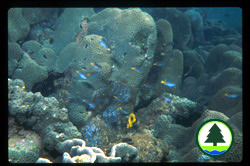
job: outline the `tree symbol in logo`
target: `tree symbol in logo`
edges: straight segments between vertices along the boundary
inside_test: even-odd
[[[207,143],[213,143],[213,146],[217,146],[217,143],[225,143],[225,142],[223,138],[223,134],[222,136],[220,128],[216,125],[216,122],[211,128],[209,131],[210,133],[206,136],[208,137],[206,141],[204,142]]]

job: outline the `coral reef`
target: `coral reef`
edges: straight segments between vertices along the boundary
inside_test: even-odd
[[[191,51],[185,51],[183,54],[184,58],[183,56],[184,62],[184,71],[183,73],[184,77],[188,76],[192,76],[196,78],[197,78],[203,73],[204,73],[205,70],[204,65],[204,60],[203,58],[199,58],[199,56],[197,52],[193,50]]]
[[[9,163],[125,163],[150,162],[237,162],[242,161],[242,120],[243,115],[242,76],[242,28],[229,26],[228,21],[233,13],[224,13],[221,20],[212,19],[209,9],[197,8],[11,8],[8,12],[8,88]],[[196,133],[201,124],[210,119],[220,119],[228,123],[234,131],[234,144],[228,153],[220,157],[210,157],[202,153],[196,145]]]
[[[242,88],[235,86],[226,86],[226,87],[218,91],[212,98],[209,104],[209,109],[217,110],[218,111],[223,113],[229,117],[238,112],[242,111]],[[230,94],[228,93],[236,94],[237,96],[236,98],[232,98],[226,95],[226,94]]]
[[[240,87],[242,86],[242,72],[241,70],[237,68],[232,67],[224,70],[220,73],[219,73],[215,76],[210,79],[211,92],[215,93],[224,88],[227,86],[231,86]]]
[[[113,157],[120,157],[122,160],[122,162],[139,162],[140,159],[138,149],[133,146],[129,145],[126,143],[121,143],[117,144],[112,147],[110,156]]]
[[[158,116],[155,122],[153,133],[154,137],[162,139],[165,143],[166,141],[169,145],[173,145],[179,149],[179,148],[184,147],[187,142],[191,141],[191,139],[190,137],[186,137],[184,136],[190,132],[190,128],[186,128],[180,125],[176,124],[171,124],[171,117],[165,115],[161,115],[159,116]]]
[[[243,122],[243,117],[242,113],[243,115],[243,111],[241,111],[237,113],[232,116],[231,117],[228,121],[228,123],[235,125],[237,129],[241,132],[244,130],[242,130]]]
[[[33,94],[32,92],[27,92],[23,90],[24,82],[20,80],[16,79],[13,81],[10,79],[8,79],[9,95],[9,112],[10,116],[14,116],[19,123],[31,128],[38,133],[42,135],[42,144],[44,148],[50,151],[56,148],[58,143],[71,138],[81,138],[81,134],[80,134],[75,126],[69,121],[67,111],[69,111],[65,108],[58,108],[58,101],[53,97],[50,98],[44,97],[38,92]]]
[[[173,30],[174,40],[174,47],[178,49],[186,49],[189,41],[192,34],[191,27],[191,23],[187,15],[180,11],[175,8],[166,8],[164,9],[165,17],[164,19],[168,20],[171,24]]]
[[[222,56],[223,60],[222,60],[224,64],[223,64],[226,68],[231,67],[235,67],[241,70],[242,70],[242,54],[236,51],[232,51],[230,50],[225,52],[224,52]]]
[[[222,66],[221,67],[223,53],[231,49],[226,45],[224,44],[220,44],[218,45],[214,48],[213,49],[210,53],[206,60],[206,64],[205,66],[207,70],[207,73],[212,74],[210,73],[214,73],[219,70]]]
[[[17,69],[16,69],[12,78],[15,79],[20,79],[24,81],[26,86],[25,87],[26,90],[29,91],[31,90],[33,85],[36,83],[38,83],[45,80],[48,76],[48,74],[46,68],[43,67],[38,65],[35,61],[30,58],[29,55],[24,54],[18,64]]]
[[[48,72],[54,70],[56,58],[56,56],[54,52],[51,48],[42,47],[42,45],[36,41],[32,40],[30,40],[24,43],[23,42],[22,49],[26,52],[27,52],[31,59],[32,59],[40,66],[45,67]]]
[[[55,26],[55,30],[53,36],[54,41],[53,44],[53,48],[55,49],[55,53],[58,55],[61,51],[66,46],[71,43],[75,41],[74,37],[75,37],[80,29],[80,24],[83,17],[89,17],[94,14],[94,12],[92,8],[66,8],[60,16],[58,20],[56,21]]]
[[[64,48],[61,52],[57,59],[56,67],[55,71],[61,73],[62,73],[69,68],[73,74],[72,83],[67,89],[71,96],[77,96],[80,98],[92,99],[92,95],[95,89],[97,89],[105,85],[109,81],[109,77],[111,73],[111,65],[112,67],[111,58],[111,53],[99,43],[102,37],[95,35],[86,35],[80,43],[71,43]],[[76,71],[83,73],[89,74],[86,80],[81,79]],[[90,63],[96,63],[102,66],[102,69],[98,70],[93,67]],[[90,74],[94,72],[98,72],[99,76],[93,76]]]
[[[186,98],[181,98],[177,96],[173,95],[169,93],[164,93],[163,95],[153,100],[150,104],[150,105],[145,108],[140,109],[135,113],[137,118],[138,123],[144,127],[152,129],[156,119],[159,115],[169,115],[175,118],[177,116],[183,117],[187,117],[192,113],[196,111],[196,103],[191,101]],[[172,100],[170,101],[166,101],[166,98]]]
[[[131,137],[133,141],[133,146],[135,146],[138,150],[139,155],[140,159],[140,162],[146,162],[144,163],[153,162],[162,162],[167,155],[168,153],[168,146],[166,143],[159,139],[154,138],[152,135],[147,134],[143,133],[144,134],[136,134],[132,136]]]
[[[194,41],[196,41],[196,45],[198,45],[202,43],[203,41],[204,43],[203,24],[204,26],[203,21],[203,19],[201,15],[198,11],[194,10],[188,10],[184,12],[189,18],[190,20],[192,32]]]
[[[107,125],[104,121],[105,120],[98,118],[100,117],[94,117],[83,127],[82,127],[80,131],[81,131],[83,138],[83,139],[87,141],[87,145],[90,146],[96,146],[101,147],[106,145],[110,142],[111,142],[113,136],[113,132]]]
[[[158,52],[160,53],[168,51],[171,51],[173,46],[171,45],[169,45],[167,44],[173,42],[173,34],[171,25],[167,20],[163,19],[158,19],[160,20],[156,21],[157,33],[157,39],[158,41],[156,51],[156,55]]]
[[[41,23],[43,21],[49,20],[53,15],[57,15],[58,11],[58,9],[48,8],[23,8],[22,11],[23,16],[30,25]]]
[[[8,45],[8,76],[11,77],[14,73],[14,72],[18,65],[18,61],[22,58],[23,53],[21,48],[17,43],[13,42],[9,42]]]
[[[93,33],[97,34],[106,38],[107,42],[112,54],[112,58],[114,59],[110,80],[115,81],[124,79],[128,81],[132,86],[138,87],[147,75],[152,65],[152,62],[156,46],[156,41],[157,35],[156,30],[156,26],[152,17],[148,14],[143,12],[138,8],[133,8],[122,10],[115,8],[107,8],[91,17],[88,30],[90,34]],[[137,72],[131,69],[135,67],[141,69],[141,72]]]
[[[136,102],[137,93],[137,89],[129,85],[128,83],[119,81],[121,82],[113,82],[108,86],[99,89],[93,94],[94,98],[94,102],[99,104],[96,106],[95,113],[97,114],[101,113],[104,120],[108,125],[108,126],[113,128],[120,129],[124,128],[127,126],[127,122],[128,116],[133,110],[135,106]]]
[[[9,154],[8,152],[9,158],[9,162],[14,163],[35,163],[38,159],[39,158],[38,155],[32,152],[28,151],[23,151],[25,150],[18,151],[10,149],[9,150]]]
[[[67,140],[60,144],[60,152],[64,152],[63,157],[63,163],[78,163],[76,162],[85,163],[83,162],[90,163],[107,163],[122,162],[120,161],[124,160],[119,157],[110,156],[110,157],[105,156],[104,152],[99,148],[95,147],[87,147],[85,141],[84,141],[80,139],[74,139],[72,140]],[[115,147],[112,153],[115,154],[116,154],[116,149]],[[128,150],[130,149],[125,149],[125,154]],[[75,157],[78,156],[80,157]],[[72,155],[72,159],[71,157]]]
[[[10,8],[8,12],[8,38],[9,40],[14,42],[19,41],[23,41],[28,34],[30,29],[29,23],[27,22],[23,16],[22,12],[22,8]]]

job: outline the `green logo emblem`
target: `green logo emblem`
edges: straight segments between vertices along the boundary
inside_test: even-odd
[[[199,148],[202,152],[208,156],[215,157],[221,156],[228,152],[232,146],[233,145],[234,135],[232,130],[230,126],[225,122],[219,119],[212,119],[203,123],[200,127],[197,132],[196,138],[197,144]]]

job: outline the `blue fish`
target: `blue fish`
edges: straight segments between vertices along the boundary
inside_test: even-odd
[[[94,109],[95,108],[95,104],[94,106],[93,102],[85,100],[87,99],[82,99],[82,102],[86,103],[89,107]]]
[[[191,36],[188,34],[184,36],[187,38],[189,38]]]
[[[155,66],[159,66],[160,67],[165,65],[166,63],[167,62],[159,61],[161,62],[156,62],[152,64]]]
[[[164,97],[165,101],[170,102],[168,101],[172,101],[172,98],[168,97]]]
[[[101,66],[96,63],[90,63],[94,68],[99,70],[102,69],[102,66]]]
[[[176,85],[176,84],[172,82],[168,81],[162,81],[160,82],[166,86],[171,87],[177,86]]]
[[[137,72],[143,72],[143,70],[139,68],[133,67],[131,69],[136,71]]]
[[[103,47],[108,48],[107,42],[103,37],[100,41],[100,43]]]
[[[172,55],[172,52],[174,51],[166,51],[164,54],[164,52],[160,54],[163,55],[167,55],[165,56]]]
[[[87,79],[87,75],[83,73],[81,73],[81,72],[77,70],[78,71],[76,71],[81,78],[85,80]]]
[[[225,96],[232,98],[237,98],[238,96],[238,94],[228,93],[226,93]]]

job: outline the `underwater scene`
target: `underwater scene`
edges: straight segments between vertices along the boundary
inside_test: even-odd
[[[240,8],[233,7],[227,8],[190,8],[161,7],[163,8],[11,8],[8,12],[8,160],[12,163],[116,163],[201,162],[241,162],[243,153],[242,128],[242,12]],[[215,156],[207,155],[198,148],[197,141],[197,131],[204,122],[212,119],[218,119],[227,123],[233,131],[232,146],[225,155]],[[225,140],[219,126],[215,126],[214,132],[209,134],[207,141],[216,146]],[[215,135],[220,135],[220,139],[214,140]],[[216,150],[206,145],[207,149]],[[226,151],[222,148],[216,148],[221,150]]]

